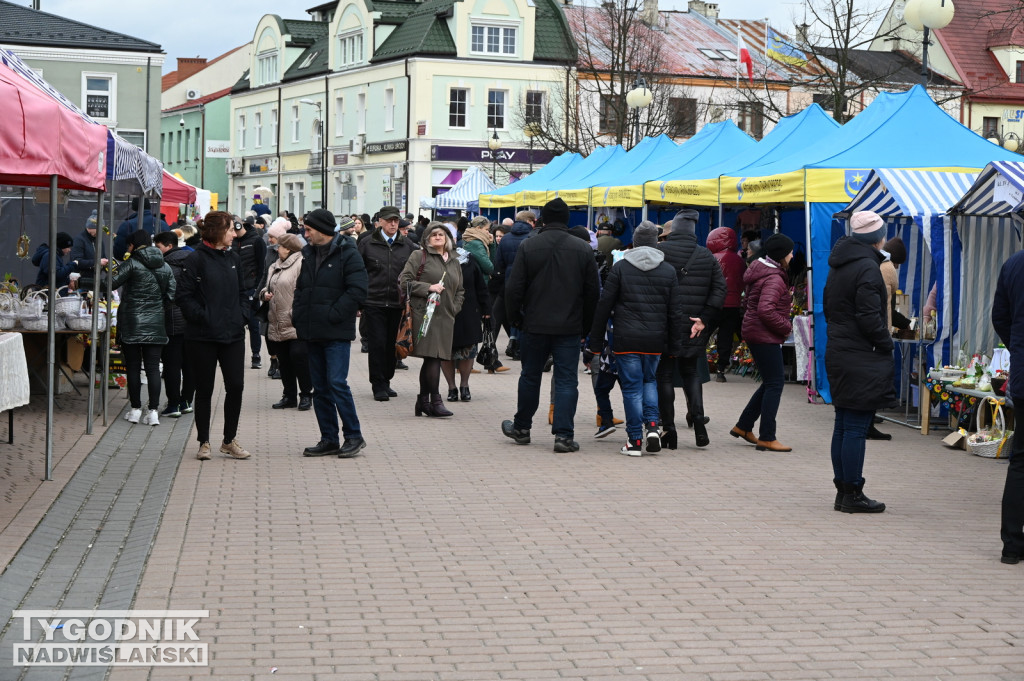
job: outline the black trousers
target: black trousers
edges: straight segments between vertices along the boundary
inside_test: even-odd
[[[185,343],[184,334],[169,336],[169,343],[164,346],[162,351],[163,373],[165,392],[169,406],[174,406],[183,401],[190,402],[194,401],[195,386],[192,371],[192,363],[184,361]]]
[[[723,373],[728,369],[735,344],[734,337],[740,334],[742,322],[742,310],[738,308],[723,308],[717,317],[710,330],[709,335],[717,330],[718,334],[717,340],[718,358],[716,362],[718,373]]]
[[[1002,501],[1001,520],[1001,536],[1003,543],[1003,553],[1007,555],[1024,556],[1024,435],[1016,434],[1013,437],[1012,455],[1009,462]]]
[[[365,306],[362,311],[364,332],[368,345],[368,365],[370,382],[374,392],[388,388],[394,376],[396,363],[395,342],[402,311],[400,308],[393,308]]]
[[[223,409],[224,413],[223,443],[231,442],[236,436],[241,408],[244,382],[245,338],[231,343],[218,343],[198,341],[186,341],[187,361],[191,362],[196,388],[194,411],[197,438],[200,443],[209,442],[210,425],[212,405],[212,395],[215,383],[217,367],[219,363],[225,388]]]
[[[302,340],[273,341],[268,338],[267,343],[268,352],[278,358],[284,398],[295,399],[299,393],[305,397],[311,397],[313,391],[309,367],[308,353],[306,341]]]
[[[675,430],[675,413],[674,406],[676,381],[680,379],[687,405],[687,412],[695,422],[704,417],[702,384],[697,365],[698,360],[705,361],[703,351],[699,356],[690,358],[677,358],[662,354],[657,371],[658,401],[661,423],[662,427],[667,430]]]
[[[259,357],[262,345],[261,323],[255,312],[258,304],[254,305],[254,301],[256,290],[252,289],[246,292],[248,297],[251,313],[248,321],[246,325],[249,332],[249,341],[251,353],[253,357]]]
[[[127,386],[130,403],[133,409],[141,409],[141,370],[145,368],[148,386],[148,409],[157,409],[159,405],[161,390],[159,363],[163,346],[155,344],[132,344],[124,343],[121,347],[125,362]]]

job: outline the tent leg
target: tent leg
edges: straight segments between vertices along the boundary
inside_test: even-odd
[[[47,402],[45,444],[45,481],[52,480],[53,419],[54,413],[54,399],[55,395],[54,374],[56,367],[56,337],[55,333],[56,313],[56,260],[54,256],[57,251],[57,207],[58,175],[51,175],[49,190],[49,241],[50,247],[49,270],[47,352]]]
[[[100,272],[100,262],[102,255],[102,215],[104,192],[97,193],[97,237],[95,244],[96,248],[93,271],[93,291],[92,318],[90,340],[90,359],[88,405],[88,416],[85,433],[91,435],[93,431],[93,423],[95,415],[95,406],[96,354],[98,330],[98,315]]]
[[[815,337],[814,293],[813,282],[812,232],[811,217],[809,202],[805,200],[804,205],[805,214],[806,264],[806,273],[807,301],[806,310],[810,312],[810,345],[816,348]],[[808,376],[812,390],[817,394],[816,383],[817,362],[815,358]]]
[[[646,202],[642,205],[641,212],[641,220],[644,221],[648,220],[648,205]]]
[[[103,355],[103,367],[101,383],[102,417],[104,426],[108,426],[108,409],[109,377],[111,334],[112,306],[112,273],[109,267],[104,280],[104,287],[107,325],[104,332]],[[117,259],[113,251],[113,227],[115,200],[115,194],[112,190],[109,195],[108,221],[106,222],[107,230],[105,236],[107,240],[107,250],[108,256],[113,263]]]

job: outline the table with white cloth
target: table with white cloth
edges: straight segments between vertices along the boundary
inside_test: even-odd
[[[13,410],[17,407],[27,405],[30,399],[30,388],[27,363],[21,333],[1,333],[0,338],[0,403],[0,412],[8,411],[8,443],[13,443],[13,427],[14,423]]]

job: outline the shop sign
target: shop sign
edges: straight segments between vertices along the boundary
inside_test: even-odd
[[[348,165],[348,153],[335,153],[333,156],[333,166]]]
[[[205,158],[228,158],[231,156],[230,151],[230,140],[213,140],[207,139],[205,145]]]
[[[1003,116],[1005,122],[1021,122],[1024,118],[1024,109],[1004,109]]]
[[[417,121],[417,135],[422,137],[427,135],[428,127],[426,120]]]
[[[531,151],[527,148],[519,148],[499,149],[494,155],[493,160],[491,150],[487,147],[472,147],[433,145],[431,149],[431,161],[478,162],[492,162],[492,160],[503,163],[529,164],[531,160]],[[555,155],[551,151],[535,148],[532,152],[532,163],[542,165],[549,163]]]
[[[1002,176],[998,176],[995,181],[994,186],[994,201],[1001,202],[1015,207],[1021,203],[1024,194],[1010,183],[1008,179]]]
[[[376,143],[367,143],[364,148],[366,154],[393,153],[407,151],[408,147],[408,139]]]

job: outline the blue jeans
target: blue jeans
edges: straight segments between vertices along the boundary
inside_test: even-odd
[[[658,354],[619,353],[615,355],[618,371],[618,376],[623,396],[627,435],[630,441],[642,439],[644,425],[652,422],[657,423],[659,419],[657,380],[657,370],[660,358]]]
[[[340,415],[344,439],[361,438],[361,431],[351,391],[347,381],[350,358],[350,341],[308,341],[307,346],[310,375],[314,393],[313,402],[314,410],[320,430],[322,440],[332,443],[339,443],[339,432],[338,419]]]
[[[610,393],[617,380],[618,375],[595,370],[593,376],[593,388],[598,409],[599,425],[612,426],[614,423],[613,418],[613,409],[610,398]],[[599,361],[598,359],[594,364],[595,367]]]
[[[574,421],[578,400],[578,369],[580,353],[580,334],[562,335],[536,334],[520,330],[521,373],[518,386],[518,400],[517,411],[514,417],[514,428],[528,431],[532,425],[532,419],[538,408],[543,367],[549,355],[553,358],[552,380],[555,386],[553,402],[554,408],[552,432],[556,437],[572,439],[574,435]]]
[[[838,407],[835,408],[835,421],[831,445],[831,457],[835,480],[851,484],[861,484],[863,465],[865,454],[866,435],[873,421],[874,410],[861,410]]]
[[[775,344],[750,344],[749,349],[761,377],[761,383],[742,412],[736,426],[744,431],[753,431],[755,423],[760,417],[759,439],[767,443],[776,440],[776,419],[784,384],[784,369],[781,345]]]

